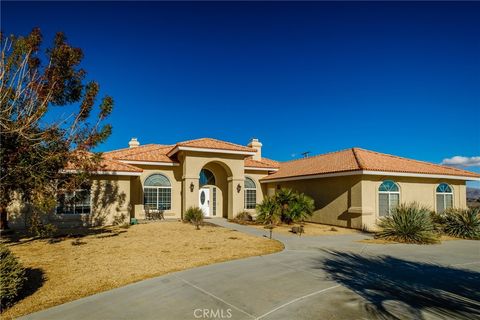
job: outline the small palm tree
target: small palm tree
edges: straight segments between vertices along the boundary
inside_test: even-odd
[[[278,204],[280,207],[280,215],[281,221],[289,224],[293,221],[292,220],[290,216],[290,208],[293,202],[295,202],[296,198],[297,198],[298,194],[296,193],[291,189],[286,188],[282,188],[280,191],[275,194],[275,200]]]
[[[306,219],[312,216],[313,212],[315,208],[314,204],[314,200],[310,197],[302,193],[297,195],[295,200],[290,203],[289,208],[289,218],[294,222],[298,222],[298,221],[302,222]]]
[[[278,221],[280,217],[281,212],[281,208],[275,197],[265,197],[261,203],[256,206],[257,214],[258,212],[257,219],[258,221],[266,225],[266,228],[270,229],[270,239],[272,239],[272,235],[273,229]]]

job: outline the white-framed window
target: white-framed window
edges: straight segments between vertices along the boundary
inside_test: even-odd
[[[256,185],[254,181],[250,178],[246,177],[245,179],[244,186],[244,208],[247,209],[255,209],[256,205]]]
[[[159,210],[171,210],[171,184],[168,178],[161,174],[153,174],[146,179],[144,183],[144,207],[148,206],[150,209]]]
[[[378,190],[379,200],[379,216],[385,216],[391,213],[394,208],[399,205],[400,199],[400,190],[398,186],[395,182],[390,180],[385,180],[387,181],[383,181]]]
[[[86,188],[79,189],[69,192],[63,192],[61,191],[57,193],[57,199],[56,214],[91,214],[91,188]]]
[[[436,191],[436,212],[439,213],[443,213],[446,209],[454,207],[453,206],[453,191],[451,186],[445,183],[442,183],[437,186]]]

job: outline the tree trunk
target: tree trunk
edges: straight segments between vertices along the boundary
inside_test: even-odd
[[[2,206],[0,206],[0,230],[4,230],[9,229],[8,227],[7,212],[6,207]]]

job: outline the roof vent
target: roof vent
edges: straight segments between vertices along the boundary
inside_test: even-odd
[[[134,148],[140,146],[140,144],[138,140],[136,139],[138,138],[131,138],[131,140],[129,142],[129,146],[130,148]]]

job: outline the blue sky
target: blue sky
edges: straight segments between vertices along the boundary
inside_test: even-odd
[[[89,72],[88,77],[99,81],[103,93],[115,98],[115,110],[109,121],[113,126],[113,135],[98,151],[125,147],[131,137],[138,137],[141,143],[170,143],[200,137],[212,137],[243,144],[256,137],[263,141],[263,155],[279,160],[289,160],[305,151],[317,154],[356,146],[437,163],[454,156],[480,157],[480,36],[480,3],[426,3],[268,2],[264,3],[242,2],[178,3],[82,2],[2,2],[2,29],[5,33],[26,34],[35,26],[40,27],[48,44],[57,30],[65,32],[70,42],[85,51],[83,67]],[[479,166],[469,166],[469,170],[480,172]]]

